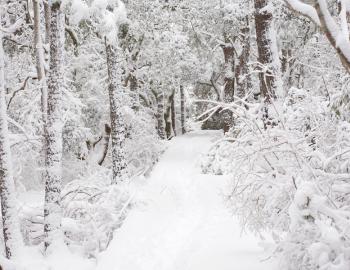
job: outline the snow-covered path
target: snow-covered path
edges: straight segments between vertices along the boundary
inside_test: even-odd
[[[261,262],[265,257],[253,236],[242,235],[239,227],[225,206],[221,190],[226,184],[226,177],[202,175],[198,166],[199,156],[207,150],[214,133],[210,132],[194,132],[173,140],[148,179],[138,185],[137,201],[145,202],[133,208],[122,226],[115,234],[114,238],[109,247],[98,259],[98,270],[242,270],[274,270],[270,262]]]

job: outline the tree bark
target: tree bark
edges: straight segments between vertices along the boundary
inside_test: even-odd
[[[40,83],[44,78],[45,80],[45,70],[44,66],[45,66],[44,52],[41,34],[40,24],[41,26],[40,19],[40,4],[39,0],[33,0],[34,23],[34,46],[36,58],[36,68],[37,72],[38,80]]]
[[[273,42],[271,33],[273,25],[273,16],[271,12],[266,8],[268,4],[269,0],[254,0],[255,6],[255,20],[256,36],[258,51],[258,61],[261,66],[259,70],[260,91],[263,98],[266,103],[270,103],[272,99],[276,99],[276,71],[273,65],[274,58],[272,48]]]
[[[231,45],[226,45],[228,46],[223,46],[223,50],[225,63],[225,69],[224,67],[225,77],[224,94],[223,99],[225,103],[231,103],[234,101],[235,87],[235,54],[234,56],[235,51],[233,46]],[[230,128],[233,124],[233,115],[231,111],[226,110],[221,113],[221,114],[223,122],[223,130],[225,134]]]
[[[234,47],[231,45],[226,45],[228,46],[223,46],[223,50],[224,56],[225,66],[224,70],[225,74],[224,83],[225,81],[224,91],[224,95],[223,99],[225,103],[230,103],[234,101],[235,84],[234,71],[235,70]]]
[[[48,3],[48,1],[43,1],[44,3],[44,7],[45,25],[45,43],[48,44],[49,44],[50,40],[50,28],[51,12],[50,7]]]
[[[44,51],[40,27],[41,23],[40,16],[40,4],[39,0],[33,0],[34,22],[34,44],[36,59],[36,66],[38,81],[40,85],[41,89],[41,102],[42,124],[42,144],[43,146],[41,152],[43,153],[40,157],[38,163],[40,169],[44,168],[45,160],[45,138],[44,133],[45,125],[47,117],[47,89],[45,69],[45,60]],[[45,173],[42,171],[41,178],[44,182],[45,177]]]
[[[102,165],[108,152],[110,138],[111,132],[111,127],[107,124],[105,124],[105,129],[103,137],[103,152],[101,157],[98,163],[100,166]]]
[[[174,92],[172,92],[169,96],[166,105],[165,114],[164,112],[165,128],[166,136],[168,140],[171,139],[172,135],[172,129],[173,125],[172,120],[172,104],[174,97]]]
[[[171,129],[172,130],[170,114],[171,114],[171,108],[170,104],[167,104],[166,109],[164,115],[165,125],[165,129],[166,137],[169,141],[171,139],[172,135]]]
[[[129,88],[130,90],[132,101],[132,106],[131,106],[133,110],[138,111],[139,109],[140,103],[138,87],[138,82],[137,78],[134,74],[132,70],[128,77]]]
[[[124,149],[125,148],[126,128],[123,117],[122,110],[123,103],[122,99],[123,95],[123,90],[120,86],[118,75],[118,65],[117,61],[118,59],[118,55],[117,48],[110,44],[108,44],[106,39],[106,52],[108,73],[108,77],[109,87],[108,85],[110,108],[111,134],[112,148],[111,147],[112,155],[112,184],[117,184],[126,180],[127,174],[127,166],[125,154]]]
[[[170,96],[171,112],[171,120],[172,128],[174,136],[176,136],[177,132],[176,131],[176,117],[175,100],[175,90],[174,88],[172,95]]]
[[[241,54],[239,57],[238,61],[238,65],[235,72],[236,82],[237,87],[236,91],[238,97],[243,98],[248,91],[252,86],[250,73],[249,70],[249,58],[251,50],[250,37],[250,30],[249,15],[247,15],[244,19],[245,26],[241,29],[241,33],[243,36],[243,46]]]
[[[183,85],[180,85],[180,101],[181,119],[181,128],[182,134],[184,134],[186,133],[185,124],[185,98]]]
[[[159,93],[158,93],[156,97],[157,101],[157,129],[159,137],[164,140],[165,138],[165,134],[164,115],[164,96],[163,92]]]
[[[50,28],[50,66],[48,80],[47,119],[45,127],[45,140],[46,144],[45,167],[45,192],[44,223],[45,245],[46,250],[51,245],[62,240],[61,224],[62,214],[60,203],[60,197],[62,182],[62,131],[64,123],[62,117],[63,112],[62,108],[63,102],[63,77],[64,55],[64,15],[61,10],[61,2],[57,1],[50,4],[51,17]]]
[[[0,186],[1,208],[2,218],[3,236],[5,248],[5,254],[8,259],[17,255],[18,249],[21,245],[21,239],[19,223],[16,206],[15,193],[15,187],[12,172],[10,144],[8,134],[8,127],[5,94],[5,84],[4,71],[5,65],[4,60],[3,39],[1,29],[0,32]],[[2,15],[0,11],[0,22],[2,19]]]

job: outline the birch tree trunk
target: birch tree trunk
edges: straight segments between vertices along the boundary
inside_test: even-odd
[[[124,146],[126,134],[125,135],[126,129],[121,109],[123,105],[122,100],[123,92],[122,88],[118,89],[120,85],[118,77],[118,66],[117,62],[118,58],[117,49],[115,46],[107,44],[106,40],[106,51],[108,74],[108,78],[109,86],[108,86],[110,106],[111,135],[112,147],[111,149],[112,153],[112,184],[117,184],[125,180],[126,176],[126,171],[127,167],[124,149]]]
[[[1,29],[0,32],[0,187],[1,207],[2,219],[3,235],[5,247],[5,254],[8,259],[18,254],[18,248],[22,245],[22,241],[20,233],[19,222],[17,215],[14,180],[12,173],[11,156],[9,139],[5,95],[4,60],[3,39]],[[0,20],[2,19],[0,11]]]
[[[43,45],[40,26],[41,26],[40,11],[40,0],[33,0],[34,22],[34,44],[36,59],[36,67],[38,79],[41,89],[41,103],[42,121],[43,125],[42,130],[42,145],[43,145],[40,157],[38,162],[40,171],[44,166],[45,160],[45,138],[44,133],[45,125],[47,117],[47,89],[45,69],[45,58]],[[41,179],[45,180],[45,172],[41,171]]]
[[[45,195],[44,218],[45,248],[47,248],[52,244],[62,240],[61,222],[62,213],[60,203],[62,179],[62,131],[64,123],[62,117],[63,112],[62,109],[63,76],[64,54],[64,15],[61,10],[61,1],[56,1],[50,4],[51,17],[50,24],[50,67],[48,80],[47,119],[45,127],[45,140],[46,144],[45,167]]]
[[[185,124],[185,98],[183,85],[180,85],[180,106],[181,114],[180,118],[181,122],[181,128],[182,134],[184,134],[186,133]]]

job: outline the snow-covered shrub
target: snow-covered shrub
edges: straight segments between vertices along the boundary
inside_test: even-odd
[[[326,98],[314,96],[303,90],[292,88],[283,103],[276,102],[269,107],[270,116],[278,120],[276,125],[264,129],[262,121],[257,117],[259,109],[254,105],[247,111],[240,109],[233,110],[238,116],[236,124],[230,135],[216,144],[202,162],[203,172],[232,175],[232,188],[227,195],[232,207],[245,227],[257,233],[264,231],[270,232],[276,242],[276,249],[283,258],[283,269],[349,269],[350,261],[349,245],[350,229],[349,199],[348,193],[350,189],[349,176],[350,140],[349,142],[350,124],[333,116],[330,105]]]
[[[77,179],[66,184],[62,191],[62,208],[63,212],[62,229],[64,233],[66,244],[75,251],[88,257],[94,257],[100,252],[106,249],[113,237],[113,232],[121,226],[132,203],[132,197],[126,185],[110,185],[110,170],[104,168],[98,165],[94,168],[89,167],[86,172]],[[24,204],[19,210],[22,234],[27,245],[38,245],[44,240],[43,229],[43,203],[41,200],[40,203]]]
[[[90,256],[94,256],[99,252],[105,250],[112,239],[114,230],[120,227],[130,206],[131,201],[131,197],[126,187],[122,186],[111,186],[106,183],[111,177],[103,171],[97,172],[86,179],[80,179],[73,181],[66,185],[62,193],[62,205],[64,213],[63,226],[66,241],[70,247],[80,249]]]
[[[154,115],[151,109],[141,107],[139,111],[135,112],[129,109],[127,114],[128,134],[125,144],[125,148],[128,164],[128,169],[131,176],[146,174],[153,166],[158,159],[159,156],[164,149],[164,146],[158,138],[157,131],[154,124]]]

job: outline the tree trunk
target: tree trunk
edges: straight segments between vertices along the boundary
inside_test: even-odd
[[[169,141],[170,140],[172,136],[172,131],[171,133],[172,128],[170,115],[171,113],[171,108],[170,104],[167,104],[166,109],[164,115],[165,125],[165,129],[166,137]]]
[[[172,128],[174,136],[176,136],[176,116],[175,101],[175,97],[174,99],[175,94],[175,90],[174,88],[172,95],[170,96],[171,110],[171,120]]]
[[[238,97],[243,98],[248,91],[252,86],[250,73],[248,63],[249,65],[249,58],[251,50],[250,39],[250,30],[249,15],[248,15],[244,18],[245,22],[245,26],[242,28],[241,33],[243,36],[243,46],[241,54],[238,60],[238,65],[235,73],[237,89],[236,91]]]
[[[0,186],[1,208],[2,218],[3,236],[6,256],[9,260],[12,256],[16,256],[18,249],[21,245],[21,238],[16,206],[15,193],[15,187],[12,173],[10,145],[9,141],[5,94],[5,84],[4,71],[5,65],[4,60],[3,39],[1,29],[0,32]],[[0,12],[0,20],[2,19]]]
[[[105,129],[103,137],[103,152],[101,157],[98,163],[100,166],[102,165],[108,152],[110,138],[111,132],[111,127],[107,124],[105,124]]]
[[[258,61],[261,66],[259,69],[260,91],[263,98],[266,103],[270,103],[272,99],[276,99],[276,89],[277,85],[276,81],[277,71],[274,65],[274,54],[272,46],[276,43],[272,40],[273,36],[272,34],[273,20],[273,16],[267,7],[269,0],[254,0],[255,6],[255,18],[256,36],[258,51]]]
[[[172,110],[172,102],[174,98],[174,92],[172,92],[170,96],[168,98],[166,105],[165,114],[164,112],[165,128],[166,136],[168,140],[171,139],[172,135],[172,124],[173,126],[172,119],[172,114],[171,116]]]
[[[108,44],[106,39],[106,52],[108,72],[108,78],[109,86],[108,86],[110,106],[111,135],[112,147],[111,149],[112,153],[112,184],[117,184],[124,181],[127,177],[126,173],[127,167],[125,154],[124,149],[125,148],[126,128],[123,117],[122,110],[123,103],[122,99],[123,95],[123,90],[120,86],[118,75],[118,54],[117,49],[115,46]]]
[[[185,124],[185,100],[184,89],[182,85],[180,85],[180,103],[181,117],[180,115],[181,119],[181,128],[182,134],[184,134],[186,133]]]
[[[234,51],[234,47],[232,45],[228,45],[223,47],[224,56],[225,62],[225,77],[224,94],[223,99],[225,103],[231,103],[234,101],[235,83],[234,73],[235,67]],[[230,128],[233,124],[233,115],[231,111],[226,110],[221,113],[221,114],[223,122],[223,128],[225,134]]]
[[[165,134],[164,115],[164,96],[163,92],[159,93],[158,93],[156,97],[157,101],[157,128],[158,134],[161,139],[165,139]]]
[[[225,71],[225,77],[224,81],[225,81],[224,91],[224,95],[223,99],[225,103],[230,103],[234,101],[235,83],[234,72],[235,66],[234,51],[234,47],[230,45],[226,46],[224,46],[223,49],[225,64],[224,73]]]
[[[135,73],[130,73],[129,82],[129,87],[132,97],[132,103],[133,101],[132,108],[136,111],[138,111],[139,110],[140,102],[139,98],[138,83],[137,77],[133,74]]]
[[[61,219],[62,213],[60,203],[60,197],[62,181],[62,131],[64,123],[62,118],[63,112],[62,108],[63,102],[63,77],[64,55],[64,15],[61,10],[61,2],[57,1],[50,4],[51,15],[50,32],[50,66],[48,80],[47,118],[45,130],[46,151],[45,160],[45,195],[44,218],[45,248],[47,248],[52,244],[62,240],[61,223]]]
[[[34,46],[36,58],[36,68],[38,77],[38,81],[41,82],[44,78],[45,80],[45,70],[44,66],[45,66],[44,52],[41,34],[40,24],[41,26],[40,19],[40,5],[39,0],[33,0],[34,23]]]
[[[50,7],[48,3],[48,1],[43,1],[44,3],[44,7],[45,25],[45,43],[48,44],[49,44],[50,40],[50,28],[51,12]]]
[[[42,154],[38,161],[39,168],[41,171],[41,179],[45,180],[45,173],[41,170],[44,166],[45,160],[45,139],[44,132],[47,115],[47,88],[45,70],[45,60],[44,51],[41,34],[40,27],[41,23],[40,22],[40,5],[39,0],[33,0],[34,22],[34,44],[36,59],[36,67],[38,80],[41,88],[41,102],[42,122],[43,126],[42,131],[42,144],[43,146],[41,150]]]

